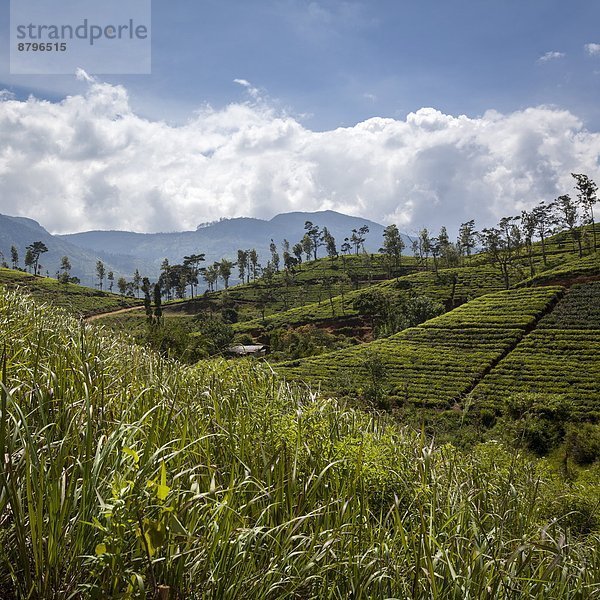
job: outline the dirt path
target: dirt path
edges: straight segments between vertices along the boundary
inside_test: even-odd
[[[136,306],[98,313],[85,317],[84,316],[84,321],[89,322],[96,320],[103,317],[111,315],[115,315],[135,311],[144,310],[144,306]]]

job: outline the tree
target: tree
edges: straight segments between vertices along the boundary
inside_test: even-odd
[[[428,269],[428,261],[429,255],[431,251],[431,239],[428,232],[427,228],[423,228],[419,233],[418,240],[421,258],[424,258],[425,264],[425,268]]]
[[[161,285],[165,291],[168,300],[171,296],[171,278],[170,276],[171,266],[168,259],[164,258],[161,264],[160,271],[161,269],[161,274],[159,278],[159,285]]]
[[[559,219],[559,223],[567,228],[571,235],[573,245],[573,249],[575,252],[575,244],[578,244],[579,255],[580,259],[583,256],[581,240],[581,231],[578,227],[578,218],[577,207],[575,203],[567,193],[558,197],[555,202]]]
[[[391,310],[392,302],[390,292],[376,289],[367,289],[355,297],[353,301],[353,308],[361,315],[370,317],[372,330],[375,330],[378,324],[384,323],[388,318]]]
[[[249,259],[252,270],[253,280],[256,280],[258,268],[258,255],[256,249],[252,248],[249,252]]]
[[[576,188],[578,192],[578,202],[583,209],[587,221],[592,225],[593,246],[594,252],[597,249],[595,223],[594,218],[593,206],[597,201],[597,193],[598,187],[587,175],[572,173],[572,177],[576,179]]]
[[[222,259],[218,265],[219,272],[219,276],[223,279],[224,283],[225,289],[228,289],[229,278],[230,278],[234,264],[234,263],[226,259]]]
[[[219,273],[218,263],[214,263],[214,264],[207,267],[202,270],[203,278],[207,284],[210,291],[214,291],[216,285],[218,281]]]
[[[297,261],[297,264],[301,265],[302,261],[303,246],[301,242],[298,242],[293,246],[292,251]]]
[[[353,229],[350,238],[350,242],[354,247],[356,256],[358,255],[360,247],[364,250],[364,243],[366,240],[366,236],[369,232],[369,228],[366,224],[357,229]]]
[[[25,267],[27,268],[28,272],[31,272],[31,267],[33,266],[34,262],[34,257],[33,253],[29,247],[26,250],[26,252],[24,260]]]
[[[156,283],[154,287],[154,293],[153,291],[154,301],[154,314],[155,320],[157,324],[162,324],[162,297],[160,284]]]
[[[440,254],[443,259],[445,263],[446,267],[450,267],[450,262],[451,246],[449,238],[446,227],[442,226],[438,235],[437,239],[438,241]]]
[[[133,279],[132,281],[134,288],[136,292],[136,297],[139,298],[139,293],[141,286],[142,282],[142,278],[140,274],[138,269],[136,269],[134,273]]]
[[[108,284],[108,288],[111,293],[113,291],[114,279],[114,274],[112,270],[108,272],[107,276]]]
[[[383,246],[378,251],[387,256],[389,261],[393,260],[394,266],[396,269],[400,266],[402,250],[406,247],[404,241],[396,225],[394,224],[385,227],[383,235]]]
[[[61,263],[60,270],[61,272],[59,276],[59,282],[67,284],[70,280],[70,271],[72,267],[68,256],[63,256],[61,259]]]
[[[335,239],[334,237],[325,226],[322,233],[322,239],[326,249],[328,255],[332,262],[337,258],[338,254]]]
[[[465,255],[470,258],[472,250],[475,248],[477,236],[477,232],[475,230],[475,221],[473,220],[468,221],[468,222],[461,224],[457,241],[460,254],[464,257]]]
[[[175,290],[176,297],[181,299],[185,298],[187,285],[194,285],[190,283],[191,273],[190,268],[182,264],[176,264],[170,266],[166,279],[166,284],[171,290]],[[159,281],[159,283],[161,278],[165,279],[162,275]]]
[[[207,318],[200,314],[197,319],[199,324],[198,326],[205,346],[210,355],[218,354],[226,349],[232,343],[234,336],[234,330],[230,325],[217,318],[210,316]]]
[[[555,224],[555,219],[553,214],[554,204],[547,204],[542,201],[532,211],[535,223],[536,231],[540,239],[541,246],[544,266],[547,262],[545,239],[552,233],[552,225]]]
[[[432,237],[429,241],[429,248],[433,259],[434,269],[436,276],[438,276],[439,259],[441,252],[441,246],[438,238]]]
[[[126,280],[124,277],[120,277],[117,282],[117,286],[121,295],[123,296],[126,294],[127,290],[127,285],[128,285]]]
[[[503,230],[496,228],[484,228],[479,235],[480,240],[487,255],[489,262],[500,270],[506,290],[510,288],[509,271],[510,265],[513,257],[513,253],[509,240],[503,234]]]
[[[283,248],[282,257],[283,261],[284,269],[291,270],[297,263],[296,259],[291,255],[290,250],[290,244],[288,240],[284,238],[283,243]]]
[[[98,260],[96,264],[96,272],[99,282],[99,289],[102,290],[105,276],[105,267],[102,261]]]
[[[240,249],[237,252],[237,262],[239,277],[242,283],[244,283],[246,273],[248,273],[248,281],[249,279],[249,261],[248,252]]]
[[[272,238],[270,241],[270,251],[272,259],[271,261],[274,269],[276,270],[274,271],[279,271],[280,256],[277,250],[277,246]]]
[[[307,234],[305,234],[301,241],[303,251],[305,255],[307,261],[309,261],[315,252],[314,253],[313,241],[311,237]]]
[[[191,296],[193,299],[194,295],[194,287],[198,285],[198,278],[200,271],[200,262],[205,262],[205,254],[203,253],[192,254],[188,256],[184,256],[183,261],[183,266],[187,268],[188,272],[188,282],[190,286]]]
[[[316,260],[318,253],[318,248],[323,244],[322,237],[322,233],[319,227],[315,225],[310,221],[306,221],[304,228],[306,232],[305,235],[309,237],[312,243],[312,249],[314,260]]]
[[[18,268],[19,256],[17,248],[13,245],[11,247],[11,260],[13,270]]]
[[[533,278],[535,271],[533,260],[533,239],[536,229],[536,220],[533,211],[528,212],[523,210],[520,217],[521,226],[524,236],[530,269],[530,274]]]
[[[143,277],[142,282],[141,289],[144,295],[144,303],[146,318],[148,323],[151,324],[153,321],[153,317],[152,300],[150,295],[151,289],[151,285],[148,277]]]
[[[33,260],[32,265],[34,268],[34,274],[38,275],[38,267],[40,255],[47,252],[48,250],[47,246],[41,241],[37,241],[27,247],[31,254]]]

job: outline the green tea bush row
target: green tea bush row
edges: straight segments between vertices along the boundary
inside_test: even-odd
[[[566,296],[549,315],[543,318],[539,325],[540,328],[566,329],[591,329],[600,330],[600,281],[573,285]]]

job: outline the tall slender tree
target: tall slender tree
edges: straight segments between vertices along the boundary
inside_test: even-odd
[[[104,263],[100,260],[98,260],[96,264],[96,274],[98,278],[99,284],[99,289],[102,290],[103,288],[103,284],[106,272],[105,269]]]
[[[297,261],[298,265],[301,265],[302,262],[303,246],[301,242],[298,242],[293,246],[292,251]]]
[[[123,277],[119,277],[118,281],[117,282],[117,286],[121,295],[123,296],[126,294],[128,285],[127,280]]]
[[[254,249],[249,250],[249,255],[248,253],[250,263],[252,270],[253,280],[257,280],[256,279],[258,272],[258,255],[256,249],[252,248]]]
[[[350,243],[354,246],[355,254],[358,255],[361,248],[364,252],[364,244],[366,240],[366,236],[369,232],[369,228],[366,224],[357,229],[353,229],[351,233],[350,239]]]
[[[318,254],[318,249],[323,243],[323,236],[321,231],[319,227],[315,225],[310,221],[306,221],[304,228],[306,232],[305,235],[309,237],[312,243],[312,247],[313,257],[316,261]]]
[[[34,274],[38,275],[38,271],[39,259],[42,254],[48,252],[48,248],[42,241],[37,241],[27,247],[27,250],[29,250],[33,259]]]
[[[593,246],[594,252],[597,249],[596,232],[593,208],[597,201],[597,194],[598,186],[587,175],[572,173],[572,177],[576,180],[576,185],[578,201],[584,212],[587,222],[591,224],[592,228]]]
[[[223,258],[218,264],[219,275],[223,281],[225,289],[228,289],[229,281],[232,271],[234,264],[233,262]]]
[[[160,284],[156,283],[154,286],[154,290],[153,294],[154,298],[154,317],[157,324],[162,324],[162,294]]]
[[[59,279],[60,282],[65,284],[69,282],[70,278],[70,272],[72,267],[69,259],[66,255],[61,258],[61,261]]]
[[[144,305],[147,322],[150,324],[153,322],[153,314],[151,294],[151,285],[148,277],[143,277],[141,287],[141,289],[144,295]]]
[[[552,234],[552,226],[555,225],[556,221],[554,214],[554,203],[547,204],[542,201],[532,210],[534,220],[535,220],[536,231],[539,238],[542,252],[543,262],[547,266],[546,241],[547,237]]]
[[[136,268],[133,276],[132,283],[136,293],[136,297],[139,298],[139,293],[141,288],[142,282],[142,278],[140,274],[138,269]]]
[[[188,281],[192,298],[194,297],[194,289],[198,282],[198,278],[200,270],[200,263],[205,260],[205,253],[197,253],[183,257],[183,266],[188,270]]]
[[[13,270],[18,268],[19,259],[19,255],[18,250],[13,244],[11,247],[11,260]]]
[[[322,239],[326,249],[328,255],[332,262],[337,258],[338,254],[335,239],[333,235],[330,232],[327,227],[323,227]]]
[[[475,227],[475,220],[471,220],[464,223],[462,223],[459,229],[458,244],[460,254],[464,257],[465,255],[470,259],[472,251],[476,247],[477,234]]]
[[[309,261],[313,255],[316,256],[316,249],[315,251],[312,237],[307,234],[305,234],[301,242],[303,251],[305,255],[307,261]]]
[[[269,247],[271,255],[271,262],[275,271],[279,271],[280,257],[277,248],[277,246],[272,238]]]
[[[248,251],[238,249],[237,254],[237,259],[238,273],[242,284],[245,280],[246,272],[248,275],[248,280],[250,271],[248,261]]]
[[[525,246],[527,253],[531,277],[535,276],[535,268],[533,258],[533,236],[535,235],[536,227],[536,220],[533,211],[529,211],[523,210],[520,217],[521,227],[523,233]]]
[[[578,247],[579,257],[581,258],[583,254],[581,239],[581,231],[578,225],[578,216],[577,207],[575,203],[567,193],[558,197],[555,202],[559,223],[567,229],[571,236],[574,251],[577,243]]]
[[[405,247],[404,241],[396,225],[395,224],[391,224],[384,229],[383,236],[383,245],[379,251],[387,256],[389,260],[393,260],[394,266],[396,269],[400,266],[402,251]]]

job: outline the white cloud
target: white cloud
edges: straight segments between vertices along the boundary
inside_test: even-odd
[[[589,43],[585,45],[585,49],[587,53],[591,56],[600,56],[600,44],[596,43]]]
[[[224,216],[270,216],[284,211],[333,209],[386,222],[396,222],[407,232],[424,225],[434,229],[443,224],[453,227],[474,217],[481,226],[572,189],[570,171],[580,171],[598,179],[600,134],[585,130],[577,117],[567,111],[543,106],[507,114],[490,111],[478,118],[447,115],[431,108],[422,108],[401,120],[375,117],[354,126],[321,132],[310,131],[291,116],[278,112],[265,102],[231,104],[219,111],[206,106],[181,127],[142,118],[132,110],[124,87],[92,81],[85,95],[73,95],[58,103],[32,98],[21,102],[7,96],[0,104],[0,213],[33,217],[54,232],[63,232],[99,228],[131,229],[141,231],[193,229],[198,223]]]
[[[565,53],[556,51],[548,51],[540,57],[538,58],[538,62],[547,62],[559,59],[565,57]]]
[[[77,68],[76,71],[75,75],[77,80],[79,81],[83,81],[88,83],[92,83],[96,82],[96,79],[88,74],[85,70],[81,68]]]
[[[258,100],[261,95],[259,89],[253,86],[248,80],[244,79],[237,78],[232,81],[238,84],[245,88],[248,93],[253,99]]]

